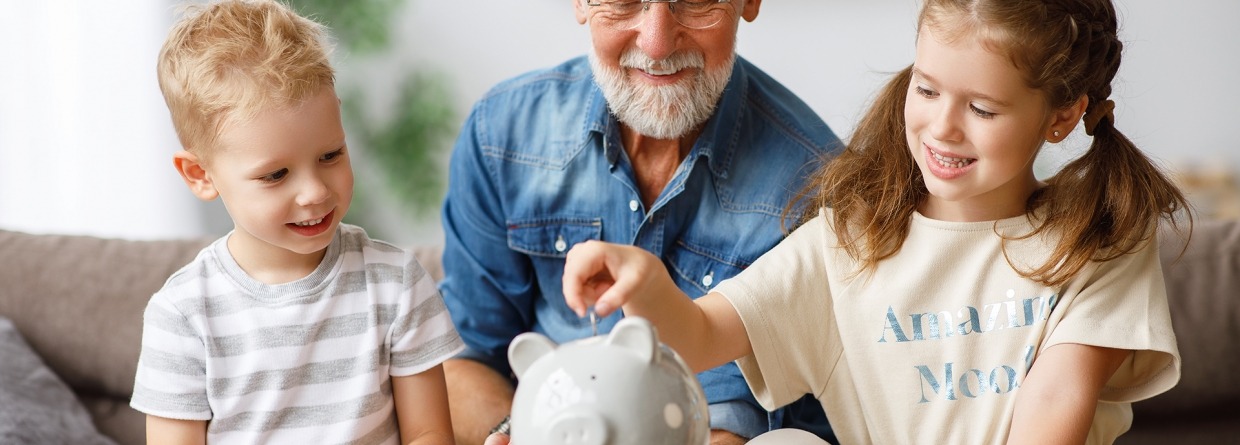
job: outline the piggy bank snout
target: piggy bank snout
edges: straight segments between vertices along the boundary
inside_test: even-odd
[[[607,443],[608,439],[607,425],[603,418],[595,413],[563,413],[551,421],[548,430],[550,440],[556,445],[603,445]]]

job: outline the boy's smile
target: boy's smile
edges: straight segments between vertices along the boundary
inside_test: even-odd
[[[323,217],[305,221],[287,224],[293,231],[305,236],[314,236],[322,233],[332,226],[334,210]]]

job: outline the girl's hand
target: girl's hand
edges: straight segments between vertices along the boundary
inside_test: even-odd
[[[606,317],[622,306],[631,302],[641,304],[641,299],[647,296],[664,294],[678,290],[660,259],[649,252],[638,247],[594,241],[588,241],[574,246],[567,255],[562,286],[566,303],[581,317],[586,316],[589,305],[593,305],[599,317]]]
[[[740,317],[734,306],[721,294],[711,293],[693,300],[676,286],[660,258],[638,247],[593,241],[588,241],[573,247],[567,255],[562,286],[566,302],[579,316],[583,316],[592,302],[598,315],[606,317],[622,306],[626,316],[639,316],[647,319],[657,328],[660,341],[677,351],[691,369],[697,372],[712,368],[752,353],[752,348]]]

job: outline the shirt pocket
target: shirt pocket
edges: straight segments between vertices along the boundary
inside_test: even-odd
[[[691,297],[696,298],[709,292],[716,285],[723,280],[733,277],[745,269],[752,261],[747,259],[718,253],[705,248],[688,242],[682,239],[677,241],[667,258],[667,262],[673,279],[679,287]]]
[[[576,244],[584,241],[601,239],[602,225],[600,218],[577,217],[541,218],[510,222],[507,229],[508,247],[513,250],[527,255],[533,267],[539,294],[535,307],[537,320],[534,329],[543,332],[558,342],[576,338],[583,338],[590,335],[590,325],[588,320],[580,318],[567,304],[562,296],[562,276],[567,252]]]
[[[554,258],[565,258],[569,249],[581,242],[601,239],[602,227],[601,218],[570,217],[568,218],[548,218],[509,222],[507,230],[508,234],[508,245],[510,249],[535,257]]]

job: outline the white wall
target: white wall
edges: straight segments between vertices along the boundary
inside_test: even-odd
[[[1126,57],[1114,84],[1117,126],[1152,156],[1167,163],[1195,165],[1226,165],[1240,169],[1240,147],[1228,129],[1240,115],[1240,89],[1233,85],[1240,76],[1240,28],[1233,23],[1240,18],[1240,2],[1229,0],[1199,0],[1187,3],[1158,0],[1117,0]],[[890,73],[912,61],[916,13],[920,3],[915,0],[767,0],[755,22],[742,24],[738,53],[756,63],[801,96],[842,136],[848,135],[865,104]],[[558,62],[588,49],[588,31],[574,22],[570,0],[464,2],[415,1],[404,18],[403,39],[414,58],[453,73],[463,110],[493,83],[520,72]],[[1043,151],[1047,169],[1076,155],[1090,142],[1079,129],[1063,144]]]
[[[1122,27],[1121,36],[1126,45],[1125,61],[1116,81],[1118,126],[1149,152],[1166,160],[1179,160],[1199,164],[1223,161],[1233,166],[1240,165],[1240,144],[1233,130],[1240,113],[1240,29],[1235,24],[1240,18],[1240,2],[1229,0],[1199,0],[1191,2],[1172,2],[1156,0],[1121,0]]]
[[[757,64],[798,93],[841,134],[849,131],[861,105],[886,77],[886,73],[911,61],[917,3],[913,0],[782,0],[765,2],[756,22],[742,24],[737,52]],[[576,24],[570,0],[446,2],[414,1],[402,20],[399,39],[407,44],[406,58],[452,73],[460,101],[457,105],[465,111],[492,84],[524,71],[548,66],[586,52],[590,46],[587,27]]]
[[[42,232],[77,233],[133,238],[153,238],[202,234],[198,204],[190,197],[171,166],[171,155],[177,146],[154,76],[155,55],[168,28],[170,13],[165,0],[129,0],[122,2],[81,1],[5,2],[0,8],[0,47],[4,67],[0,69],[0,228]]]
[[[221,233],[219,208],[199,204],[180,183],[169,163],[174,137],[154,79],[153,60],[173,15],[168,0],[109,2],[60,0],[52,2],[6,2],[0,6],[0,45],[5,66],[0,72],[0,228],[141,238]],[[1240,18],[1240,1],[1200,0],[1188,3],[1159,0],[1118,0],[1126,51],[1115,94],[1118,126],[1154,157],[1170,162],[1240,166],[1240,150],[1230,130],[1240,113],[1240,30],[1233,23]],[[766,0],[757,21],[742,25],[738,51],[800,94],[842,137],[850,133],[858,114],[888,73],[912,61],[916,0]],[[570,0],[409,0],[395,39],[404,52],[381,60],[340,60],[368,65],[411,64],[448,73],[461,115],[490,85],[524,71],[550,65],[587,51],[587,29],[575,23]],[[1079,133],[1061,147],[1046,150],[1050,164],[1069,157],[1089,140]]]

